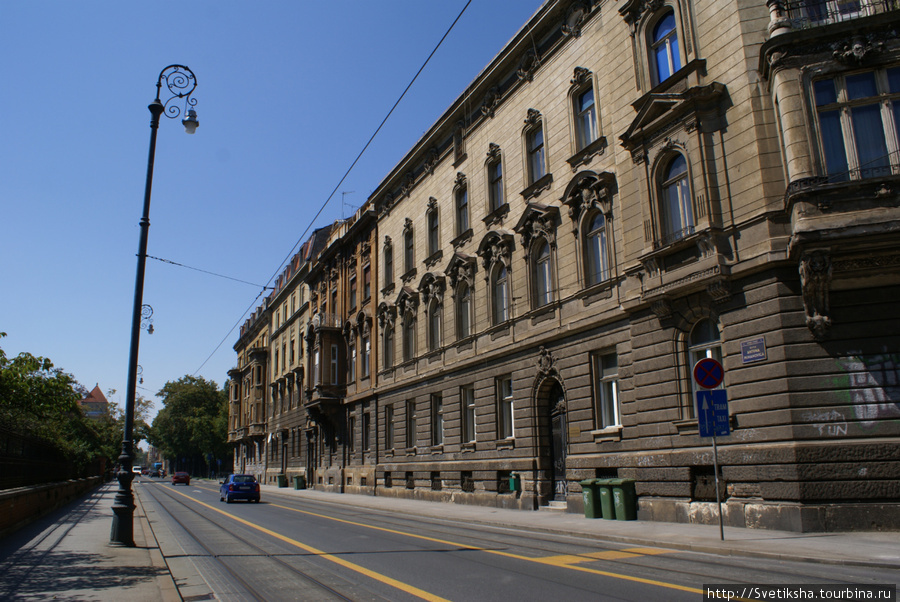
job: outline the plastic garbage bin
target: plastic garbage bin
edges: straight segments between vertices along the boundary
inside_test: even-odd
[[[521,476],[517,473],[514,472],[510,474],[509,481],[509,486],[510,492],[521,492]]]
[[[583,501],[585,518],[600,518],[601,514],[599,495],[599,491],[596,483],[597,479],[586,479],[579,482],[582,488]]]
[[[278,487],[282,488],[287,487],[287,479],[286,475],[282,474],[278,474],[280,475],[277,475],[277,483]]]
[[[615,519],[621,521],[636,520],[636,505],[635,480],[631,479],[611,479],[610,483],[615,511]]]
[[[612,520],[616,519],[612,490],[610,483],[611,479],[595,479],[596,484],[598,491],[601,514],[603,519]]]

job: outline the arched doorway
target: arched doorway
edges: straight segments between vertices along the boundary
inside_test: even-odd
[[[554,381],[549,391],[546,408],[549,414],[551,476],[553,489],[552,500],[557,501],[565,501],[567,496],[566,463],[567,448],[566,429],[566,409],[565,396],[562,388],[559,383]]]

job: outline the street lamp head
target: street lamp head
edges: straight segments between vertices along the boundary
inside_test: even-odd
[[[199,126],[199,122],[197,118],[197,112],[193,109],[189,109],[187,112],[187,117],[181,121],[184,126],[186,133],[191,135],[195,133],[198,126]]]

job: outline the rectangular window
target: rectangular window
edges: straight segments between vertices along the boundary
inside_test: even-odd
[[[461,430],[463,443],[469,443],[474,442],[476,438],[475,419],[475,393],[473,385],[467,385],[460,388],[460,401],[462,421],[462,426]]]
[[[528,166],[529,184],[533,184],[542,178],[545,174],[545,160],[544,137],[542,126],[528,132],[527,137],[527,148]]]
[[[578,150],[582,150],[596,140],[598,136],[597,122],[593,88],[590,88],[576,95],[575,102],[575,116],[576,142]]]
[[[615,353],[593,354],[592,360],[594,375],[594,397],[596,426],[600,429],[621,424],[618,406],[617,371],[617,357]]]
[[[370,448],[370,414],[367,412],[362,414],[362,449],[367,452]]]
[[[276,350],[274,354],[274,373],[277,377],[277,375],[279,371],[279,352]]]
[[[355,450],[355,446],[356,416],[350,416],[348,423],[348,435],[347,439],[348,451],[352,454]]]
[[[816,106],[823,159],[829,181],[834,182],[887,176],[900,170],[898,134],[900,111],[900,67],[838,76],[830,79],[817,80],[813,84],[813,93]]]
[[[413,270],[415,266],[415,261],[414,238],[412,230],[408,230],[404,235],[404,271],[409,272]]]
[[[431,394],[431,415],[432,437],[432,446],[438,446],[443,444],[444,419],[442,398],[442,394]]]
[[[488,165],[489,193],[490,211],[493,211],[505,204],[503,181],[502,160],[496,160]]]
[[[417,416],[416,411],[416,404],[415,400],[408,400],[406,403],[406,448],[414,448],[416,444]]]
[[[314,352],[313,361],[313,386],[318,386],[320,379],[320,351],[317,347]]]
[[[514,426],[513,422],[514,408],[514,404],[512,386],[512,380],[510,376],[501,377],[496,380],[497,414],[497,423],[498,439],[514,438]]]
[[[330,376],[331,380],[330,381],[333,386],[338,384],[338,345],[331,345],[331,352],[330,363],[331,371]]]
[[[356,309],[357,305],[357,283],[355,275],[350,277],[349,282],[349,306],[351,311]]]
[[[392,245],[388,244],[384,248],[384,283],[386,287],[394,283],[393,249]]]
[[[385,413],[384,417],[385,423],[385,448],[389,450],[394,449],[394,409],[392,404],[385,407]]]
[[[430,256],[438,252],[439,246],[439,223],[437,210],[430,210],[427,215],[428,231],[428,253]]]
[[[367,300],[371,298],[371,270],[369,265],[366,265],[363,269],[363,300]]]
[[[290,362],[291,366],[295,366],[295,350],[296,348],[295,343],[295,339],[291,339],[290,346]]]
[[[348,384],[352,384],[355,383],[356,377],[357,352],[355,344],[351,343],[349,350]]]
[[[460,236],[464,233],[469,230],[468,196],[466,186],[462,186],[456,190],[456,200],[457,236]]]

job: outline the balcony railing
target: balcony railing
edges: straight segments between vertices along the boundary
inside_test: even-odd
[[[783,2],[782,6],[794,29],[803,29],[820,26],[883,13],[900,9],[900,0],[796,0]]]
[[[318,312],[312,317],[312,322],[315,327],[328,327],[341,328],[343,325],[343,318],[338,314]]]

